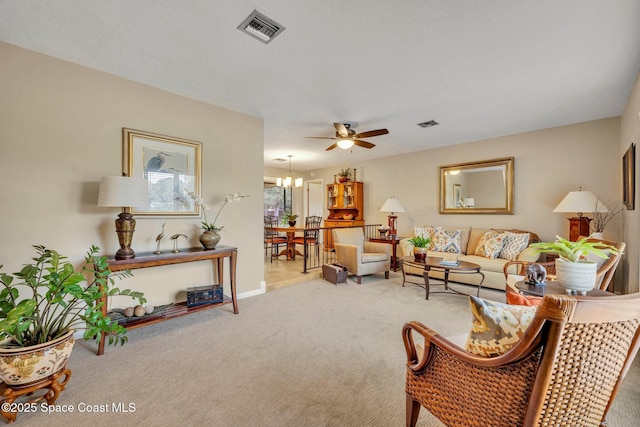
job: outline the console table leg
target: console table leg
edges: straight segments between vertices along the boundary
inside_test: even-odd
[[[229,259],[230,273],[230,282],[231,294],[233,306],[234,314],[238,314],[238,307],[236,293],[236,272],[237,252],[233,251]]]

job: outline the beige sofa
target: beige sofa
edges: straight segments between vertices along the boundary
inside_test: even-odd
[[[498,258],[493,259],[475,254],[478,244],[489,229],[466,227],[442,227],[446,229],[460,230],[460,253],[428,251],[428,256],[453,258],[478,264],[486,277],[481,286],[505,291],[505,280],[503,267],[510,259]],[[481,282],[481,276],[477,274],[456,274],[452,272],[449,276],[449,281],[477,285]],[[538,260],[539,256],[534,249],[527,247],[518,254],[516,259],[524,261],[534,262]],[[413,256],[413,247],[408,238],[400,241],[399,245],[403,256]],[[508,230],[490,229],[497,231],[509,231],[513,233],[529,233],[529,244],[538,242],[539,238],[535,233],[519,230]],[[422,276],[423,270],[404,265],[405,273]],[[431,270],[430,277],[443,279],[443,273]],[[512,266],[515,270],[511,273],[516,274],[516,266]]]

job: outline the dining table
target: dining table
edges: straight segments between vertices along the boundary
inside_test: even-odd
[[[288,261],[295,260],[296,255],[305,256],[301,252],[296,249],[296,244],[294,240],[296,233],[303,233],[306,229],[303,227],[288,226],[284,227],[274,227],[270,229],[274,231],[286,233],[287,239],[287,247],[279,253],[272,256],[277,257],[285,255]]]

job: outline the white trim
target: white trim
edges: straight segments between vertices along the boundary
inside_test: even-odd
[[[237,299],[242,299],[259,295],[266,293],[266,282],[261,280],[260,284],[260,288],[255,290],[251,291],[244,292],[237,294]]]

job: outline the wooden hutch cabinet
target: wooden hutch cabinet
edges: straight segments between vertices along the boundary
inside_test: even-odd
[[[326,193],[327,207],[329,214],[324,222],[324,226],[328,228],[359,226],[364,226],[363,182],[345,182],[343,183],[334,183],[327,185]],[[331,230],[325,230],[324,240],[325,250],[329,250],[333,249],[333,244],[331,234]]]

